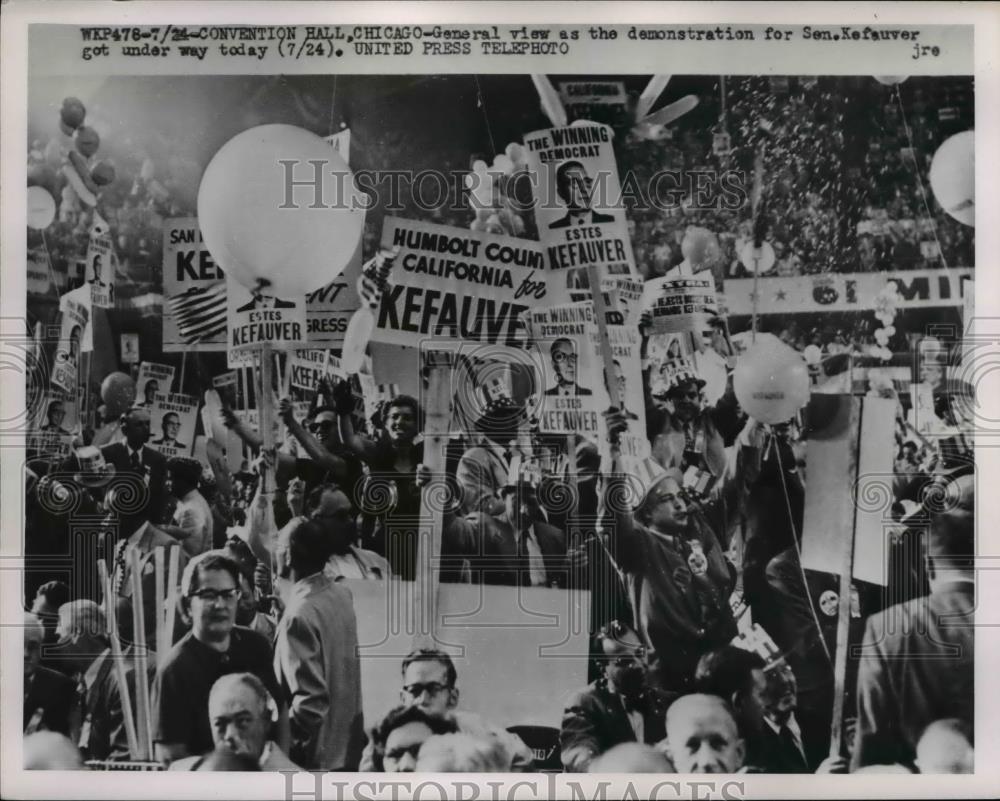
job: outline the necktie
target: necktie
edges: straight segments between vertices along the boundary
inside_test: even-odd
[[[133,469],[141,473],[142,471],[142,466],[140,458],[138,452],[133,452],[131,457],[131,461]]]
[[[807,767],[804,757],[793,734],[787,725],[783,725],[779,731],[779,736],[786,752],[790,758],[801,770],[805,771]]]

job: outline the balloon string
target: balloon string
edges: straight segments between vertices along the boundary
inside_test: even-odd
[[[938,235],[936,221],[931,213],[920,173],[920,169],[916,157],[916,152],[901,97],[900,84],[895,84],[894,91],[900,111],[909,150],[910,158],[913,163],[914,173],[919,191],[927,217],[930,222],[933,235],[938,249],[938,254],[942,265],[946,270],[948,266]]]
[[[41,230],[40,233],[48,271],[53,292],[58,299],[59,296],[59,288],[52,264],[51,254],[48,246],[44,230]]]
[[[826,642],[821,625],[818,618],[809,588],[804,566],[802,561],[801,550],[798,540],[798,532],[791,507],[789,494],[779,448],[773,430],[768,430],[777,460],[785,504],[793,534],[792,540],[796,553],[798,565],[803,584],[804,591],[809,607],[812,618],[819,636],[819,640],[828,661],[833,666],[833,660]]]
[[[478,104],[482,111],[489,139],[491,149],[493,157],[496,158],[497,151],[490,123],[478,76],[474,74],[474,79],[476,86]]]
[[[330,109],[329,130],[330,136],[338,132],[334,130],[335,106],[337,87],[337,75],[333,74],[333,85]]]

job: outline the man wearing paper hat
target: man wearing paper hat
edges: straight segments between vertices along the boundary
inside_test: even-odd
[[[76,483],[88,488],[104,487],[115,475],[116,471],[114,466],[106,462],[103,454],[98,448],[89,446],[77,449],[74,453],[76,466],[79,471],[74,474],[73,479]]]
[[[606,476],[603,517],[600,523],[616,567],[622,575],[639,634],[656,657],[655,669],[662,690],[680,693],[688,691],[697,661],[703,653],[729,642],[737,632],[728,600],[734,586],[735,570],[726,560],[714,533],[706,523],[704,514],[686,498],[679,470],[664,468],[651,457],[641,461],[631,475],[621,475],[616,460],[610,475]]]

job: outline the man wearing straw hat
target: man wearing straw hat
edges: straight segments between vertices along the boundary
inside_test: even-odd
[[[662,691],[680,694],[688,689],[700,655],[729,642],[737,631],[728,601],[734,585],[735,570],[726,560],[716,538],[700,510],[686,499],[679,470],[666,470],[649,457],[638,464],[636,475],[624,476],[618,473],[617,458],[605,485],[604,510],[601,523],[611,556],[625,583],[639,635],[654,653],[655,669]]]

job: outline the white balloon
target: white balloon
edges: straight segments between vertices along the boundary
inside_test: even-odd
[[[776,257],[773,248],[767,241],[763,242],[761,248],[754,248],[753,241],[748,241],[744,246],[740,254],[740,260],[744,267],[752,273],[757,272],[761,274],[767,273],[775,266]]]
[[[969,130],[952,136],[943,142],[935,153],[930,167],[930,182],[933,193],[938,202],[950,216],[966,225],[975,226],[975,180],[974,131]]]
[[[33,186],[27,188],[27,225],[36,230],[46,229],[54,220],[56,212],[55,200],[49,191],[40,186]]]
[[[890,86],[899,84],[905,81],[910,76],[873,76],[878,82],[884,85]]]
[[[200,182],[197,205],[199,221],[205,244],[219,266],[236,281],[252,291],[283,298],[295,298],[327,285],[342,272],[355,250],[363,230],[366,197],[358,190],[350,169],[335,149],[311,132],[291,125],[262,125],[243,132],[229,140],[212,158]]]
[[[493,165],[494,170],[507,175],[513,172],[514,166],[513,160],[505,154],[498,154],[494,160]]]
[[[358,373],[362,368],[368,343],[375,326],[375,318],[370,308],[366,305],[354,312],[349,322],[344,338],[341,359],[341,368],[348,374]]]

